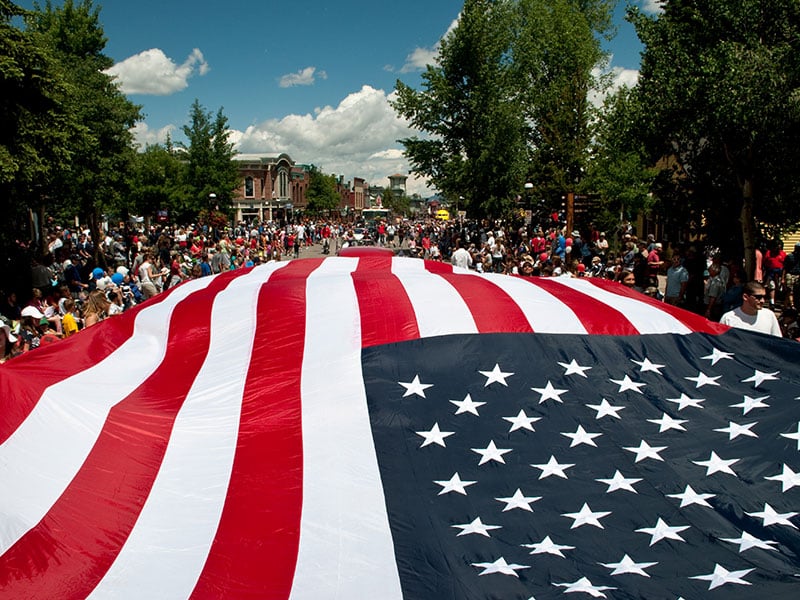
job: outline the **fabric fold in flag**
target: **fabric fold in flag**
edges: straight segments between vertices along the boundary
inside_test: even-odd
[[[183,283],[138,308],[63,341],[0,366],[0,599],[11,598],[395,598],[560,598],[577,593],[596,597],[697,598],[714,591],[726,598],[795,598],[800,574],[800,353],[796,343],[720,326],[609,282],[483,275],[417,259],[353,256],[274,263]]]

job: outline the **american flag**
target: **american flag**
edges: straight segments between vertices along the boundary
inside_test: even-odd
[[[139,308],[0,367],[0,598],[559,598],[569,594],[614,598],[796,598],[800,589],[800,460],[800,353],[790,341],[726,329],[607,282],[481,275],[419,260],[373,256],[294,260],[186,282]]]

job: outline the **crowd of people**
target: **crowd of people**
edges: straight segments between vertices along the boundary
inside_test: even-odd
[[[184,281],[228,270],[301,256],[304,248],[320,243],[324,255],[354,244],[373,244],[393,248],[397,254],[431,260],[448,261],[461,268],[526,277],[596,277],[610,279],[662,301],[697,312],[714,321],[796,339],[800,336],[794,303],[800,279],[800,244],[787,255],[778,240],[758,250],[755,281],[746,281],[742,264],[727,260],[717,252],[701,251],[692,244],[662,244],[651,234],[640,240],[627,222],[610,238],[591,224],[583,231],[568,231],[557,225],[546,228],[496,222],[420,220],[367,223],[304,219],[294,223],[242,223],[218,232],[198,223],[184,226],[156,225],[132,229],[124,224],[106,231],[97,248],[88,230],[52,226],[48,232],[47,251],[30,260],[30,292],[23,297],[15,288],[0,289],[0,362],[66,337],[122,312]]]

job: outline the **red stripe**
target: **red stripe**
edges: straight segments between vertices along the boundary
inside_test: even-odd
[[[598,278],[589,278],[588,280],[598,287],[621,296],[628,297],[655,307],[667,313],[682,323],[693,332],[697,332],[718,335],[728,331],[730,327],[710,321],[701,316],[684,309],[662,302],[615,282]]]
[[[45,517],[0,558],[0,598],[65,598],[65,589],[74,598],[85,598],[107,572],[133,528],[161,465],[175,418],[207,354],[210,336],[211,309],[217,295],[234,279],[226,274],[215,279],[207,288],[197,291],[176,306],[171,318],[165,355],[157,370],[130,395],[111,409],[106,422],[90,454],[73,480]]]
[[[524,313],[515,301],[503,290],[486,278],[469,275],[462,275],[453,273],[452,265],[435,261],[426,261],[426,268],[429,272],[438,274],[449,283],[455,289],[467,306],[475,322],[479,333],[494,333],[498,332],[521,333],[530,333],[534,331]]]
[[[638,335],[639,332],[623,313],[592,297],[566,286],[560,284],[552,278],[544,277],[519,277],[519,279],[529,281],[552,295],[574,312],[581,323],[589,334],[610,335]]]
[[[141,310],[164,300],[163,294],[153,298],[144,305],[139,305],[122,315],[110,318],[67,339],[42,347],[13,359],[0,370],[0,444],[4,443],[30,414],[48,387],[90,368],[107,357],[133,335],[135,315]],[[47,364],[47,369],[42,369],[42,364]]]
[[[299,543],[302,500],[303,464],[301,394],[300,387],[306,325],[306,279],[321,264],[322,259],[295,260],[274,273],[263,287],[258,298],[256,328],[251,361],[244,390],[239,436],[227,497],[216,536],[205,566],[191,598],[288,598],[291,590]]]
[[[352,273],[352,277],[359,307],[362,331],[362,348],[384,344],[418,339],[420,334],[414,308],[401,282],[391,271],[391,256],[360,257],[356,271]]]

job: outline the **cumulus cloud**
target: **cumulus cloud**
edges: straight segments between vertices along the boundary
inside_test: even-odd
[[[324,71],[317,71],[316,67],[310,66],[295,73],[286,74],[279,79],[279,86],[282,88],[313,85],[315,82],[317,77],[321,79],[327,79],[327,73]]]
[[[397,116],[390,103],[394,95],[365,85],[359,91],[349,94],[336,106],[325,106],[316,109],[313,114],[291,114],[279,119],[273,119],[249,127],[244,131],[233,131],[230,140],[241,154],[259,154],[272,157],[284,151],[299,163],[312,162],[325,173],[345,176],[346,180],[361,176],[371,184],[388,185],[388,175],[396,173],[409,173],[409,164],[402,151],[402,145],[395,140],[414,135],[407,122]],[[431,192],[425,181],[409,177],[408,193],[418,193],[427,197]]]
[[[642,10],[647,13],[652,14],[659,13],[663,11],[663,0],[642,0]]]
[[[150,129],[148,125],[143,121],[138,123],[130,130],[133,134],[135,143],[143,150],[147,145],[164,144],[169,136],[171,136],[176,129],[175,125],[168,125],[159,129]]]
[[[399,70],[400,73],[406,73],[424,70],[428,64],[436,64],[437,60],[440,44],[438,41],[432,48],[416,48],[406,57],[405,62]],[[460,17],[460,12],[456,19],[452,21],[447,30],[442,37],[444,38],[458,25]],[[387,66],[385,70],[393,70]]]
[[[631,88],[635,86],[638,80],[639,74],[639,70],[628,69],[617,66],[609,68],[602,68],[599,66],[594,69],[592,74],[596,78],[608,76],[608,88],[603,92],[591,91],[588,97],[590,102],[595,106],[601,107],[607,95],[615,92],[624,86]]]
[[[114,65],[104,72],[116,78],[123,93],[130,94],[169,95],[182,90],[188,86],[188,79],[196,73],[202,76],[208,72],[209,67],[200,50],[195,48],[183,63],[179,65],[164,54],[162,50],[153,48],[130,57]]]

